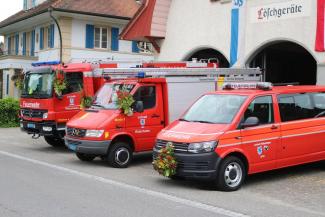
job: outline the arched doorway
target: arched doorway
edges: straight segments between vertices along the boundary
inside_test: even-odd
[[[317,63],[313,56],[303,47],[295,43],[287,41],[283,41],[279,42],[274,42],[267,45],[257,51],[248,62],[249,67],[261,67],[264,71],[264,80],[274,83],[298,83],[301,85],[312,85],[316,84],[317,76]]]
[[[191,61],[194,57],[195,58],[198,60],[210,60],[210,62],[219,62],[219,66],[224,68],[228,68],[229,67],[229,63],[225,56],[221,53],[218,51],[214,49],[210,49],[202,49],[188,56],[190,57],[186,58],[187,61]]]

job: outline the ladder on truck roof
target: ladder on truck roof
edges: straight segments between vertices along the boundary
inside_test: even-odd
[[[149,77],[171,77],[192,76],[209,77],[209,78],[213,77],[226,76],[224,77],[231,76],[244,76],[248,77],[253,76],[261,76],[262,74],[260,68],[104,68],[102,69],[98,69],[104,77],[110,77],[115,79],[121,77],[119,78],[123,78],[142,77],[140,78]]]

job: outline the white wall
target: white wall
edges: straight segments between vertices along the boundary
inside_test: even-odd
[[[167,25],[167,32],[166,37],[161,46],[161,53],[156,57],[160,60],[183,60],[198,49],[205,48],[214,48],[220,52],[229,60],[230,55],[231,9],[231,0],[226,3],[208,1],[188,0],[184,4],[184,0],[173,0],[172,2]],[[248,12],[246,23],[246,43],[244,55],[239,58],[239,64],[244,65],[247,59],[262,46],[266,43],[281,40],[289,40],[298,43],[308,50],[316,59],[318,63],[322,62],[324,54],[320,53],[314,51],[316,30],[317,1],[313,0],[301,0],[310,7],[310,11],[309,15],[295,18],[274,20],[270,22],[256,23],[249,19],[249,15],[251,8],[268,6],[270,4],[286,2],[289,7],[292,1],[286,0],[247,0]],[[293,0],[294,2],[299,0]]]
[[[222,53],[229,59],[229,51],[230,43],[229,45],[230,31],[230,4],[211,3],[210,1],[186,0],[186,4],[183,0],[173,0],[171,6],[167,24],[167,31],[166,38],[161,47],[161,52],[157,59],[162,60],[182,60],[188,56],[192,52],[201,48],[213,48],[218,50]]]

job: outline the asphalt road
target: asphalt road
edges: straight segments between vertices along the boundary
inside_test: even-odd
[[[151,154],[136,155],[132,165],[126,169],[116,169],[108,167],[105,163],[98,159],[90,163],[80,162],[74,154],[63,148],[57,149],[51,147],[42,139],[34,140],[17,129],[0,129],[0,217],[46,217],[57,216],[64,217],[85,216],[134,217],[185,216],[189,217],[212,216],[250,216],[275,217],[279,216],[288,217],[325,217],[325,164],[317,163],[264,173],[250,176],[243,187],[239,191],[227,193],[212,190],[204,184],[190,181],[176,181],[167,179],[160,176],[151,168]]]

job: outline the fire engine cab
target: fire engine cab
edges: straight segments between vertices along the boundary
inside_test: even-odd
[[[172,121],[176,120],[188,106],[204,93],[210,91],[216,90],[218,76],[223,75],[227,76],[239,74],[237,69],[219,69],[216,64],[208,63],[202,63],[187,62],[183,63],[152,63],[144,64],[142,68],[113,68],[100,69],[105,77],[107,81],[96,94],[92,106],[88,109],[81,111],[67,123],[67,130],[65,138],[66,147],[76,152],[77,157],[83,161],[91,161],[98,156],[108,161],[108,163],[114,167],[123,168],[128,166],[131,161],[134,152],[151,151],[155,143],[156,135]],[[133,108],[133,115],[128,116],[122,113],[117,104],[117,92],[123,89],[133,96],[134,101]],[[259,69],[244,69],[239,73],[247,75],[260,75]]]
[[[97,90],[103,85],[105,79],[100,75],[95,75],[94,70],[99,67],[110,67],[115,68],[121,66],[136,66],[140,61],[130,61],[110,62],[98,64],[88,63],[76,63],[62,64],[58,61],[53,61],[49,62],[38,62],[32,64],[33,68],[25,73],[24,84],[21,96],[20,107],[21,129],[29,134],[32,134],[35,139],[43,135],[47,143],[53,146],[59,146],[64,145],[65,124],[73,116],[80,111],[80,104],[82,97],[92,97]],[[66,87],[60,96],[55,93],[53,85],[55,80],[60,74],[66,83]]]
[[[175,154],[178,164],[175,177],[180,177],[212,181],[219,189],[227,191],[237,190],[242,184],[247,174],[251,174],[310,162],[325,160],[325,86],[284,86],[274,87],[269,83],[246,83],[236,84],[225,84],[222,90],[205,94],[191,106],[181,118],[175,121],[158,134],[153,156],[156,158],[161,148],[170,145],[174,146]]]

